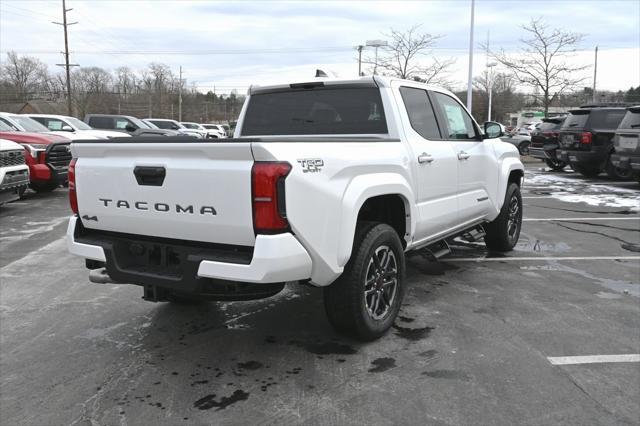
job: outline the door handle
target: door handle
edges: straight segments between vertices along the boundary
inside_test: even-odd
[[[469,154],[464,151],[459,151],[457,155],[459,160],[465,160],[469,158],[470,156],[470,154]]]
[[[422,154],[418,156],[418,162],[422,164],[423,163],[430,163],[434,161],[434,157],[428,154],[423,152]]]

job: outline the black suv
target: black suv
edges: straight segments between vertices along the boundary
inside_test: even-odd
[[[531,133],[531,144],[529,148],[529,155],[542,160],[553,170],[558,171],[563,169],[568,164],[557,158],[558,140],[559,131],[562,125],[565,120],[566,116],[547,118],[543,119],[541,124]]]
[[[592,105],[588,105],[575,110],[571,110],[560,130],[558,139],[560,147],[558,159],[570,164],[572,169],[587,177],[594,177],[604,171],[612,178],[621,179],[628,179],[632,176],[615,167],[611,162],[611,155],[613,151],[613,139],[617,128],[626,113],[626,107],[619,107]]]
[[[635,106],[627,109],[626,113],[616,132],[614,139],[614,145],[615,153],[611,155],[611,163],[618,169],[624,173],[632,173],[640,183],[640,106]]]

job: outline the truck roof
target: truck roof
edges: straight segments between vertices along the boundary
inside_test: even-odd
[[[292,81],[263,86],[259,85],[251,85],[247,94],[274,92],[296,88],[301,88],[319,86],[333,86],[354,87],[389,87],[392,81],[402,81],[412,86],[419,86],[429,90],[449,93],[451,92],[441,87],[415,81],[385,76],[376,75],[374,76],[365,76],[354,78],[330,78],[322,77],[303,80]]]

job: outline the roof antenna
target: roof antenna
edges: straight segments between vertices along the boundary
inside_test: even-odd
[[[317,69],[316,68],[316,72],[315,76],[316,78],[321,77],[329,77],[323,70]]]

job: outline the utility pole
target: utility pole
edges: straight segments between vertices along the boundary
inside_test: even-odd
[[[358,75],[359,77],[362,76],[361,67],[361,63],[362,51],[364,47],[363,45],[358,45],[357,48],[359,56],[358,57]]]
[[[179,71],[179,86],[178,88],[179,92],[178,105],[178,121],[181,122],[182,120],[182,66],[180,66]]]
[[[467,99],[467,108],[470,113],[472,112],[472,89],[473,67],[473,47],[474,25],[474,14],[475,0],[471,0],[471,11],[470,30],[469,53],[469,67],[468,76]]]
[[[70,67],[75,66],[80,66],[77,64],[69,64],[69,58],[68,35],[67,27],[71,25],[77,24],[78,22],[67,23],[67,12],[74,9],[66,9],[66,0],[62,0],[63,19],[63,23],[55,22],[51,22],[57,25],[62,25],[64,29],[64,38],[65,50],[63,54],[65,58],[65,64],[56,64],[57,66],[61,66],[65,67],[66,71],[67,100],[68,115],[72,117],[72,103],[71,90]]]
[[[369,40],[366,42],[366,46],[375,48],[375,56],[374,69],[373,74],[376,76],[377,72],[378,48],[383,47],[384,47],[388,46],[388,42],[384,40]]]
[[[594,71],[593,84],[593,88],[592,92],[593,98],[592,100],[594,104],[597,100],[596,93],[596,82],[597,74],[598,54],[598,46],[596,46],[595,49],[595,54]]]

